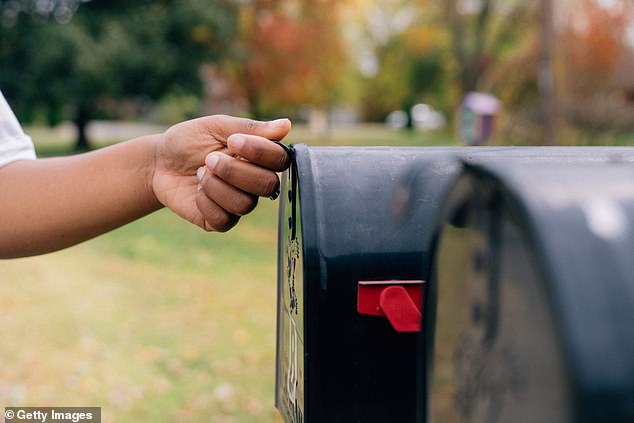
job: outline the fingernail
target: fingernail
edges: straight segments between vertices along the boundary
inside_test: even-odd
[[[196,173],[198,181],[201,181],[204,176],[206,172],[206,167],[203,166],[198,168]]]
[[[209,167],[210,169],[214,169],[216,166],[219,160],[219,159],[218,155],[214,153],[209,153],[211,154],[207,155],[205,162],[208,168]]]
[[[269,196],[269,199],[274,200],[275,200],[279,197],[280,193],[280,191],[279,186],[274,193]]]
[[[201,191],[202,190],[202,186],[203,185],[199,184],[197,186],[197,191]]]
[[[242,136],[238,135],[232,135],[229,141],[232,145],[234,147],[238,149],[241,149],[247,140]]]
[[[279,119],[271,121],[270,124],[271,125],[275,127],[285,127],[289,121],[289,119],[285,118],[281,118],[283,119]]]

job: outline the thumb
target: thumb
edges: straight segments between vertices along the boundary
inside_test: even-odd
[[[288,134],[291,128],[291,123],[289,119],[284,118],[271,121],[261,121],[224,115],[214,115],[201,118],[201,122],[212,135],[220,138],[225,141],[230,135],[238,133],[240,134],[255,135],[274,140],[280,140]]]

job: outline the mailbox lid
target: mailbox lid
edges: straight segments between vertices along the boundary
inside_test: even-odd
[[[392,253],[428,252],[436,229],[437,213],[446,193],[461,170],[461,162],[479,164],[511,162],[515,164],[536,163],[563,165],[581,163],[602,163],[615,161],[634,162],[634,148],[624,147],[312,147],[296,144],[295,150],[302,203],[302,218],[314,224],[314,228],[304,225],[308,238],[307,248],[318,252],[323,267],[327,261],[341,257],[374,257]],[[406,213],[400,216],[395,208],[400,190],[406,190],[409,197]]]
[[[322,270],[326,272],[328,263],[342,258],[346,260],[368,258],[365,263],[359,263],[354,265],[376,266],[382,255],[416,253],[427,250],[436,208],[460,169],[456,156],[459,149],[448,147],[311,147],[296,144],[295,151],[302,208],[301,212],[307,251],[314,252]],[[420,182],[424,185],[424,198],[416,198],[417,203],[428,206],[418,208],[415,217],[399,218],[394,211],[395,191],[413,176],[412,170],[422,163],[434,167],[434,178]],[[326,289],[326,280],[321,280],[322,288]]]

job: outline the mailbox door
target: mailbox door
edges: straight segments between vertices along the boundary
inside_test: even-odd
[[[285,421],[300,423],[304,421],[304,319],[304,294],[303,233],[299,211],[300,207],[297,182],[296,166],[293,166],[290,170],[284,173],[281,185],[281,207],[279,217],[278,264],[277,356],[276,379],[276,405]]]

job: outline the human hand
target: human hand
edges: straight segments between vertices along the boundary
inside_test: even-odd
[[[236,225],[240,217],[252,211],[257,204],[258,198],[276,196],[279,191],[279,179],[276,173],[288,168],[290,159],[283,148],[270,141],[283,139],[290,132],[291,122],[287,119],[264,122],[222,115],[214,115],[183,122],[170,127],[162,136],[156,145],[154,171],[151,183],[154,194],[159,201],[180,216],[207,231],[225,232]]]

